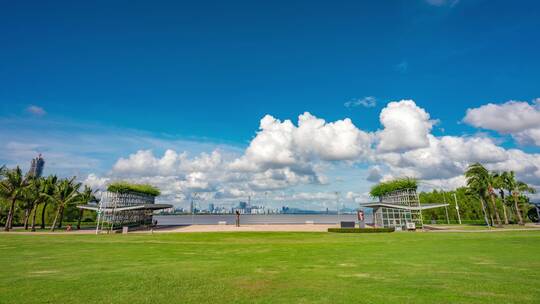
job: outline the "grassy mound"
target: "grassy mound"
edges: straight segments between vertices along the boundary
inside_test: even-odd
[[[114,182],[109,185],[107,189],[109,192],[124,193],[134,193],[132,192],[146,194],[153,196],[160,196],[160,190],[152,185],[144,184],[136,184],[125,182]]]

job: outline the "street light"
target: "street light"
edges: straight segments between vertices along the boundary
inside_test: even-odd
[[[454,196],[455,204],[456,211],[458,216],[458,221],[461,226],[461,223],[462,225],[459,211],[459,207],[455,191],[453,195]]]
[[[195,192],[191,195],[191,221],[192,223],[190,224],[194,225],[194,220],[195,208],[195,204],[194,199],[196,199],[198,194],[199,193]]]
[[[336,198],[337,214],[337,219],[339,225],[340,222],[340,214],[339,197],[339,192],[337,191],[335,192]]]
[[[265,200],[264,204],[266,207],[267,212],[266,212],[268,215],[268,191],[265,191]]]

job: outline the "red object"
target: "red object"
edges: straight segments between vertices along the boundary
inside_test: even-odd
[[[358,210],[360,211],[357,211],[357,216],[359,221],[363,221],[364,219],[364,212],[362,210]]]

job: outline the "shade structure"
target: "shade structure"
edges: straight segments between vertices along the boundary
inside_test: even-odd
[[[420,205],[418,194],[415,189],[403,189],[401,190],[397,190],[380,197],[378,202],[373,202],[360,204],[360,208],[373,208],[373,223],[375,227],[396,228],[406,229],[411,226],[412,223],[415,228],[423,228],[422,210],[449,206],[445,203]]]
[[[151,195],[134,192],[123,193],[111,192],[102,192],[100,202],[96,204],[89,204],[77,206],[79,209],[94,211],[98,213],[96,231],[105,229],[110,230],[124,226],[148,225],[152,224],[153,211],[158,210],[172,208],[171,204],[155,204],[155,197]]]

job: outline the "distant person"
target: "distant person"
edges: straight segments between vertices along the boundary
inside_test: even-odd
[[[67,232],[72,231],[72,225],[70,224],[68,224],[66,228],[66,231],[69,231]]]
[[[236,227],[240,227],[240,213],[237,209],[236,212]]]

